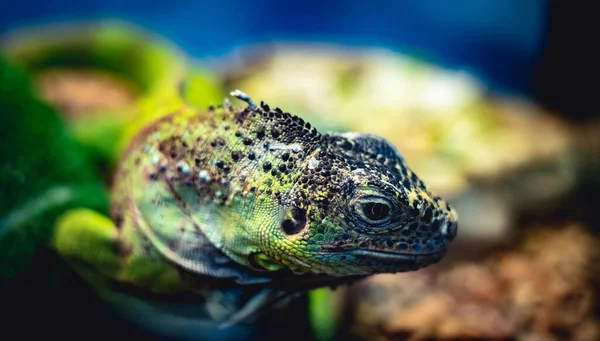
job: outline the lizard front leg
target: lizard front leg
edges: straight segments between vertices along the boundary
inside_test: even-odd
[[[117,228],[113,221],[107,217],[92,210],[86,209],[75,209],[67,212],[58,219],[52,245],[60,255],[69,261],[83,273],[100,274],[117,281],[129,283],[160,292],[173,292],[183,289],[179,274],[176,269],[169,265],[157,254],[153,254],[152,249],[141,253],[138,248],[123,242],[122,235],[124,228]]]

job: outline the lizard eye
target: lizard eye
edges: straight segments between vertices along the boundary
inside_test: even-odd
[[[374,202],[370,202],[363,205],[363,212],[365,216],[371,220],[376,221],[382,220],[388,215],[391,208],[386,204]]]
[[[374,196],[370,196],[362,198],[356,203],[355,207],[355,211],[362,220],[371,225],[380,225],[385,223],[389,221],[391,214],[392,206],[390,202],[386,199],[382,197]]]

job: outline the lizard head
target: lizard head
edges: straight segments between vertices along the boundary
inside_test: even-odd
[[[444,256],[446,248],[457,234],[457,214],[445,201],[429,192],[423,182],[409,169],[400,153],[389,141],[374,135],[349,133],[323,135],[320,145],[306,160],[289,195],[289,201],[277,233],[271,233],[267,248],[273,249],[271,256],[279,258],[295,273],[317,273],[335,276],[401,272],[414,270],[436,263]]]

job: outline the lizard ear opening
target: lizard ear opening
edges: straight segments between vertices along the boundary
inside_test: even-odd
[[[293,235],[298,233],[304,228],[304,224],[298,224],[292,220],[291,219],[287,219],[282,222],[281,227],[283,231],[286,235]]]
[[[294,235],[299,233],[304,230],[307,225],[306,211],[296,207],[292,207],[286,215],[286,219],[281,222],[281,228],[286,235]]]

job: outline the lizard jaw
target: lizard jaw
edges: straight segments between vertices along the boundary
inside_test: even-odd
[[[395,272],[400,272],[416,270],[439,262],[444,256],[445,256],[447,249],[443,249],[428,253],[414,254],[406,254],[389,252],[377,250],[362,249],[347,251],[345,254],[352,257],[361,264],[370,266],[374,269],[374,273]]]
[[[360,249],[347,252],[357,257],[368,259],[374,259],[393,262],[398,261],[417,261],[417,262],[429,259],[433,259],[438,257],[442,257],[446,253],[446,249],[441,250],[429,253],[421,254],[405,254],[389,252],[377,250]]]

